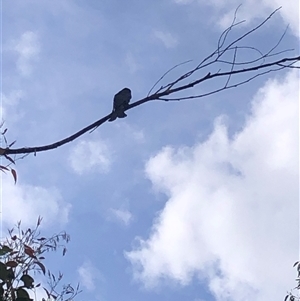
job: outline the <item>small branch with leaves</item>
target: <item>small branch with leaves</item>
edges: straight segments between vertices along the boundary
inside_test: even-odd
[[[40,216],[34,229],[29,228],[23,231],[20,221],[15,228],[8,230],[9,235],[5,240],[0,243],[0,300],[5,301],[32,301],[29,295],[29,291],[35,292],[41,286],[46,294],[47,300],[66,301],[71,301],[79,292],[79,285],[74,289],[70,284],[63,285],[60,291],[58,287],[64,274],[59,273],[58,278],[46,268],[43,262],[45,258],[44,253],[56,251],[61,248],[63,257],[67,250],[64,244],[69,242],[70,238],[68,234],[64,232],[54,235],[50,238],[42,237],[39,230],[42,220]],[[35,284],[35,278],[37,273],[44,276],[48,279],[48,287],[42,287],[40,283]]]

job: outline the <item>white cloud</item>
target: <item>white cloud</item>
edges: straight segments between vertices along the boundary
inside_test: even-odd
[[[31,74],[32,70],[32,64],[37,60],[39,52],[40,52],[40,45],[37,34],[31,31],[27,31],[22,34],[21,38],[17,41],[13,41],[13,50],[17,52],[18,54],[17,67],[21,74],[21,75],[25,76],[29,76]]]
[[[118,124],[115,126],[119,129],[123,129],[122,130],[123,135],[126,135],[126,138],[127,142],[130,138],[130,142],[132,140],[136,143],[143,144],[141,143],[145,143],[145,135],[143,129],[139,129],[135,126],[132,125],[128,123],[121,123],[123,124]]]
[[[103,172],[108,172],[110,168],[111,162],[111,155],[108,149],[107,145],[104,144],[104,142],[94,141],[89,141],[83,140],[78,143],[71,151],[69,158],[69,163],[74,171],[80,175],[84,173],[90,172],[92,170]]]
[[[99,270],[93,266],[90,260],[87,260],[83,262],[83,264],[77,269],[79,276],[80,280],[80,284],[82,284],[88,291],[92,291],[95,290],[96,286],[95,282],[97,282],[97,285],[99,285],[99,280],[103,283],[104,279]]]
[[[296,72],[289,74],[284,81],[269,81],[259,92],[253,102],[252,112],[248,117],[243,130],[230,139],[222,117],[216,120],[213,133],[205,142],[197,144],[192,148],[175,149],[167,147],[147,162],[146,171],[155,188],[168,195],[169,199],[164,208],[155,221],[149,238],[145,240],[137,237],[138,247],[125,254],[134,266],[135,278],[143,282],[146,287],[158,285],[162,279],[170,279],[187,286],[194,276],[207,279],[209,288],[218,300],[273,300],[286,293],[294,284],[294,271],[291,264],[298,258],[298,185],[299,167],[298,154],[299,149],[298,114],[299,79]]]
[[[178,41],[171,33],[159,30],[156,30],[154,33],[155,38],[159,40],[159,41],[163,43],[166,48],[173,48],[177,46],[178,42]]]
[[[295,36],[299,37],[299,4],[298,0],[291,0],[287,1],[277,0],[247,0],[243,1],[242,5],[237,14],[238,20],[244,19],[248,23],[255,19],[260,18],[265,18],[274,10],[282,6],[282,7],[278,13],[284,19],[285,23],[289,24]],[[224,29],[228,27],[231,24],[236,8],[242,3],[238,0],[225,1],[221,0],[213,0],[208,2],[201,0],[199,2],[204,4],[213,5],[218,12],[223,15],[217,16],[218,24]],[[228,11],[224,15],[224,10]]]
[[[130,211],[121,209],[111,209],[111,211],[113,215],[116,219],[120,221],[127,226],[129,225],[132,220],[133,217]]]
[[[12,123],[16,122],[22,115],[23,114],[18,112],[18,105],[20,101],[24,96],[24,92],[21,90],[13,90],[15,91],[11,91],[8,95],[1,93],[1,120],[5,120],[11,124]],[[6,122],[4,128],[5,126],[9,126]]]
[[[15,186],[13,179],[9,174],[1,175],[1,185],[2,221],[10,226],[21,220],[22,221],[22,225],[27,226],[35,225],[39,215],[43,218],[43,225],[48,226],[54,223],[59,224],[64,224],[68,222],[68,216],[71,208],[70,204],[63,201],[62,197],[57,189],[53,188],[46,189],[39,186],[25,185],[18,182]]]

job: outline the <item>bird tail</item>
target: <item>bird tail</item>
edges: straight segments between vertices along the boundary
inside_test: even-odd
[[[117,112],[116,111],[112,111],[111,116],[108,120],[110,122],[115,121],[113,120],[117,120],[115,119],[119,116],[117,116]]]
[[[124,118],[128,115],[123,111],[125,110],[113,110],[112,114],[111,112],[111,117],[107,120],[111,122],[112,121],[116,120],[118,118]]]

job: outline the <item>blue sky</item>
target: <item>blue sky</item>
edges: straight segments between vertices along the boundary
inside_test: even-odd
[[[149,102],[128,111],[128,118],[104,124],[92,133],[84,135],[68,145],[17,161],[18,182],[15,186],[10,175],[1,175],[2,234],[20,219],[25,227],[35,225],[38,215],[43,217],[42,229],[48,235],[65,229],[72,237],[65,258],[52,254],[47,262],[53,272],[63,271],[65,282],[80,283],[83,291],[78,300],[118,301],[123,300],[188,300],[192,301],[235,300],[281,300],[294,285],[295,272],[291,265],[298,259],[299,173],[299,74],[294,70],[269,74],[240,87],[205,98],[175,102]],[[132,90],[133,101],[143,98],[161,75],[176,64],[189,60],[194,61],[180,67],[166,77],[165,82],[173,79],[214,51],[220,34],[229,24],[239,1],[200,1],[193,0],[131,1],[59,1],[16,0],[2,2],[2,65],[1,113],[8,131],[6,137],[18,147],[49,144],[66,137],[111,112],[113,95],[126,86]],[[284,6],[273,19],[247,42],[264,50],[274,44],[289,23],[289,29],[281,48],[297,48],[299,43],[299,5],[297,0],[258,1],[245,0],[238,13],[238,18],[248,20],[231,34],[236,37],[259,22],[279,6]],[[219,81],[195,88],[192,93],[200,92],[219,83]]]

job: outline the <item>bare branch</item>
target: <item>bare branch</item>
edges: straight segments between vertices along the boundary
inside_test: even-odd
[[[171,68],[167,71],[157,80],[148,93],[147,96],[149,96],[151,92],[154,88],[165,76],[176,68],[184,64],[191,62],[193,60],[189,60],[178,64]],[[159,92],[161,88],[155,92],[156,93],[158,93]]]
[[[216,49],[193,68],[184,73],[170,82],[161,86],[156,92],[152,93],[155,87],[169,74],[176,68],[187,63],[191,62],[191,60],[178,64],[166,71],[155,83],[150,90],[147,96],[127,106],[126,111],[143,104],[154,100],[169,101],[178,101],[205,97],[229,89],[240,86],[249,82],[258,77],[274,72],[288,68],[295,68],[299,69],[300,55],[289,57],[284,57],[283,54],[293,50],[288,49],[276,51],[278,47],[282,42],[289,27],[286,27],[276,43],[270,49],[265,52],[253,46],[239,44],[244,42],[245,38],[252,34],[262,27],[269,21],[280,8],[273,11],[269,16],[256,26],[231,41],[228,41],[230,32],[245,21],[236,22],[236,17],[239,6],[235,11],[233,20],[231,24],[221,35],[218,41]],[[3,137],[7,147],[3,149],[0,148],[0,155],[7,156],[11,154],[26,154],[39,152],[57,148],[74,140],[86,133],[100,126],[110,118],[111,113],[74,134],[64,139],[48,145],[34,147],[12,148],[8,143],[3,133]],[[200,94],[188,94],[193,88],[208,80],[218,79],[225,79],[225,83],[218,88],[211,91],[207,91]],[[249,56],[255,53],[255,58],[251,58],[246,61],[238,62],[237,57],[243,51],[248,51]],[[170,97],[181,91],[186,91],[188,95],[177,97]],[[248,78],[240,79],[240,74],[244,74]],[[231,56],[231,60],[226,58]],[[237,78],[237,82],[232,81]]]

